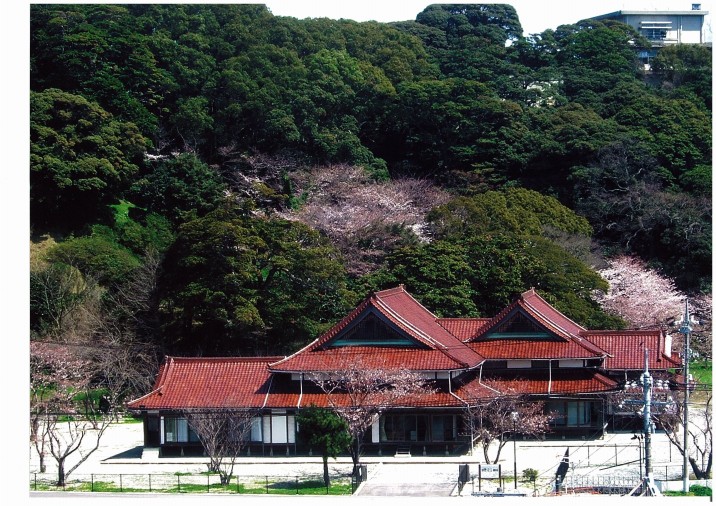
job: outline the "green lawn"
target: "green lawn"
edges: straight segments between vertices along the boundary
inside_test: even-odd
[[[705,360],[698,360],[700,361],[695,361],[689,364],[689,370],[692,375],[697,382],[702,385],[707,385],[710,389],[712,386],[712,362]]]

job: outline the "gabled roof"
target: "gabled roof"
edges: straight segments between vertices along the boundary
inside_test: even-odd
[[[523,293],[512,303],[487,323],[481,326],[475,335],[468,340],[471,348],[488,359],[526,358],[598,358],[606,356],[607,352],[584,338],[583,335],[587,330],[557,310],[532,289]],[[500,326],[508,322],[518,315],[522,315],[545,331],[546,338],[535,339],[505,336],[498,339],[491,339],[491,334],[497,331]]]
[[[164,364],[160,367],[154,388],[150,393],[128,403],[128,409],[178,409],[231,407],[232,408],[259,408],[264,405],[271,381],[267,365],[269,361],[274,361],[279,357],[237,358],[196,358],[166,357]]]
[[[310,344],[291,356],[270,365],[271,371],[298,372],[328,370],[339,365],[338,359],[345,359],[346,354],[351,353],[368,361],[375,360],[374,355],[381,354],[382,367],[395,368],[405,367],[416,370],[456,370],[474,368],[483,361],[483,357],[472,350],[440,324],[437,317],[418,302],[401,285],[395,288],[376,292],[368,297],[350,314]],[[352,346],[346,352],[339,352],[340,348],[331,345],[339,341],[348,329],[364,318],[369,314],[378,315],[381,319],[416,344],[418,348],[397,346],[391,347],[381,347],[379,352],[370,346]]]
[[[609,357],[605,359],[604,368],[608,370],[644,370],[644,350],[649,349],[649,370],[663,370],[671,368],[680,368],[682,364],[679,358],[670,354],[670,345],[667,345],[667,337],[661,330],[623,331],[590,331],[585,333],[585,337],[598,346],[608,351]]]

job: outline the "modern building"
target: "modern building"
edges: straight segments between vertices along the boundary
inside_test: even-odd
[[[655,56],[660,48],[675,44],[707,44],[704,29],[704,21],[708,11],[701,10],[701,4],[692,4],[692,10],[674,11],[646,11],[622,10],[594,17],[595,20],[615,20],[629,25],[651,42],[651,47],[640,49],[640,57],[646,65]]]
[[[253,410],[253,422],[248,451],[251,455],[300,454],[310,451],[301,442],[295,414],[309,405],[329,407],[327,395],[313,380],[317,375],[334,373],[354,363],[363,367],[415,371],[433,386],[433,390],[383,410],[364,437],[365,453],[388,454],[400,448],[431,454],[458,454],[467,451],[472,437],[466,409],[502,395],[519,395],[527,401],[541,401],[545,410],[555,415],[548,437],[600,438],[606,430],[619,428],[633,413],[620,413],[609,401],[611,393],[620,392],[644,371],[646,356],[650,373],[665,386],[681,366],[680,358],[672,356],[670,337],[662,330],[636,331],[590,331],[566,317],[533,290],[523,293],[511,304],[493,318],[437,318],[401,286],[371,294],[347,316],[307,346],[286,357],[187,358],[167,357],[157,376],[153,391],[127,404],[129,409],[144,416],[145,446],[159,448],[163,457],[201,451],[201,447],[184,414],[188,410],[213,410],[230,409]]]

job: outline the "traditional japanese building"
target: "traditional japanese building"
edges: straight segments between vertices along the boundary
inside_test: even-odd
[[[618,412],[607,401],[608,393],[622,390],[624,383],[639,377],[644,368],[644,349],[648,349],[649,371],[666,378],[682,366],[678,357],[672,356],[670,338],[662,331],[589,331],[559,312],[533,290],[529,290],[493,318],[438,318],[415,299],[401,286],[371,294],[348,315],[313,342],[288,357],[185,358],[168,356],[158,373],[153,391],[129,403],[127,408],[144,416],[145,447],[158,447],[163,456],[202,450],[182,413],[189,409],[250,409],[255,411],[248,452],[255,455],[296,454],[308,452],[297,435],[296,412],[308,406],[329,406],[326,394],[312,380],[315,375],[337,370],[348,362],[363,366],[416,372],[432,384],[433,390],[391,407],[378,416],[364,438],[364,452],[388,454],[403,446],[428,454],[454,454],[466,451],[472,436],[465,420],[467,408],[500,395],[523,395],[535,401],[544,401],[545,409],[555,415],[548,437],[600,438],[605,430],[619,429],[631,414]]]

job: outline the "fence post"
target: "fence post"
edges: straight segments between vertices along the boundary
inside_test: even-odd
[[[119,475],[120,481],[120,492],[123,492],[122,475],[122,474]]]
[[[297,475],[296,477],[296,493],[298,496],[299,492],[299,479]]]
[[[37,491],[37,473],[34,473],[34,490]]]
[[[207,473],[207,494],[210,490],[210,474]]]
[[[266,474],[265,476],[265,484],[266,492],[268,495],[269,491],[268,484],[268,478]]]
[[[618,457],[617,446],[615,442],[614,446],[615,458],[615,466],[618,466]]]
[[[181,475],[177,474],[177,484],[178,492],[182,491],[181,490],[180,485],[180,476]]]
[[[94,482],[93,478],[94,474],[91,474],[91,492],[95,491],[94,490]]]
[[[240,481],[239,476],[238,474],[236,478],[237,484],[237,493],[240,494]]]
[[[148,477],[149,488],[149,492],[152,492],[151,481],[151,474],[149,474]]]

